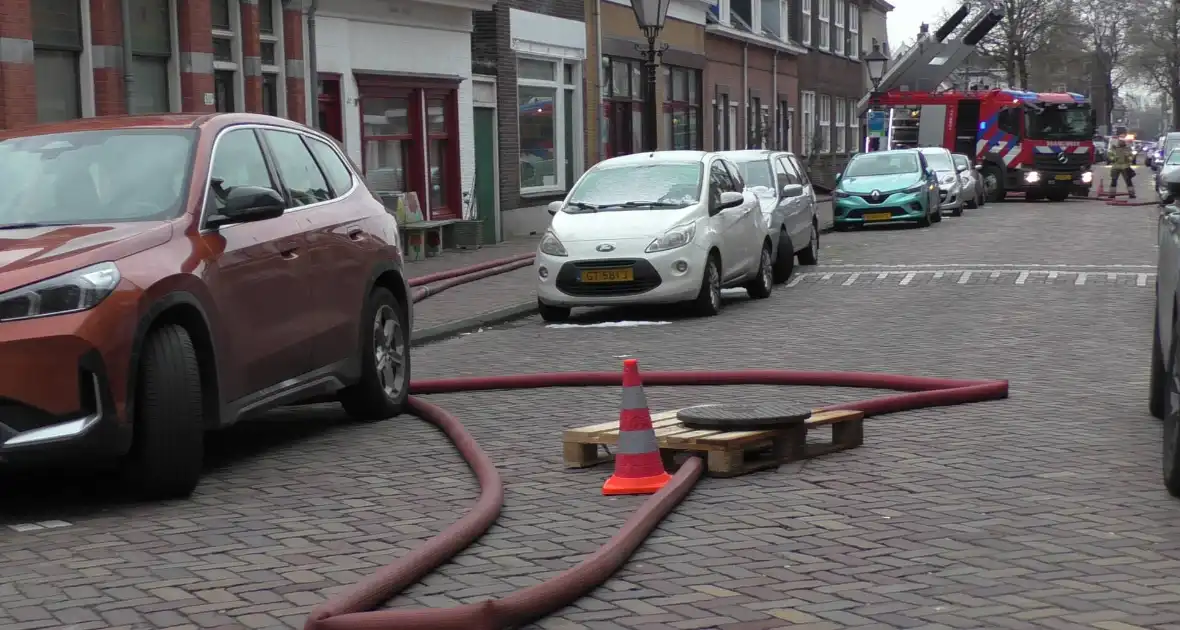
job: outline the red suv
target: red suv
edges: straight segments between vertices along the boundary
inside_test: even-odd
[[[202,470],[203,434],[280,405],[328,396],[337,397],[352,416],[370,421],[399,414],[408,394],[412,313],[395,220],[329,137],[286,120],[261,115],[221,114],[96,118],[10,131],[0,136],[0,463],[41,466],[57,460],[121,460],[140,492],[153,497],[186,496],[195,488]]]

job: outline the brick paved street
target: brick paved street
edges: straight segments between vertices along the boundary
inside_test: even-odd
[[[638,356],[644,369],[772,368],[882,371],[947,377],[1011,379],[1010,400],[896,414],[868,421],[863,448],[735,479],[704,479],[614,580],[533,629],[982,628],[1180,628],[1180,504],[1165,493],[1159,475],[1160,426],[1145,413],[1155,254],[1155,207],[1120,208],[1082,202],[994,204],[925,229],[883,229],[824,235],[820,262],[763,302],[734,297],[718,319],[678,318],[674,310],[592,312],[574,321],[647,318],[673,323],[633,328],[547,327],[535,316],[415,350],[415,377],[619,368],[621,356]],[[470,473],[439,432],[408,416],[372,425],[351,425],[338,410],[323,406],[276,413],[213,438],[209,473],[191,501],[136,505],[111,494],[104,477],[40,474],[0,479],[0,628],[298,628],[312,605],[448,525],[473,502],[476,488]],[[497,463],[508,490],[502,519],[480,543],[388,605],[445,606],[502,595],[568,568],[612,534],[642,498],[603,498],[598,491],[610,469],[562,470],[560,429],[617,418],[618,390],[579,389],[446,395],[430,398],[458,415]],[[803,388],[649,388],[653,410],[720,401],[788,399],[811,405],[869,397],[865,392]]]

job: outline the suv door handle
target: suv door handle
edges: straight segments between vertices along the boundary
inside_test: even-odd
[[[363,230],[359,227],[354,227],[347,230],[347,234],[350,239],[354,241],[360,242],[365,240],[365,236]]]
[[[299,254],[298,252],[298,248],[294,246],[284,247],[280,249],[280,254],[284,259],[291,260],[298,258]]]

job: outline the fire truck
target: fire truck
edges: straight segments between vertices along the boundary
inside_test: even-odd
[[[1041,93],[1010,89],[939,90],[954,69],[965,61],[979,41],[1003,18],[1002,6],[982,13],[958,40],[947,39],[966,17],[969,9],[965,4],[933,35],[923,30],[915,44],[885,73],[877,90],[860,101],[860,108],[884,110],[888,113],[887,146],[893,148],[938,146],[970,156],[982,174],[989,201],[1002,201],[1008,193],[1023,192],[1028,200],[1046,198],[1052,201],[1064,201],[1071,193],[1087,195],[1093,180],[1095,120],[1093,110],[1086,96],[1073,93]]]

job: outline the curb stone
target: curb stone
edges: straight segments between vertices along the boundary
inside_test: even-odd
[[[530,316],[537,312],[537,303],[534,298],[529,301],[495,309],[430,327],[414,330],[411,334],[411,347],[424,345],[454,337],[460,334],[486,326],[503,323]]]

